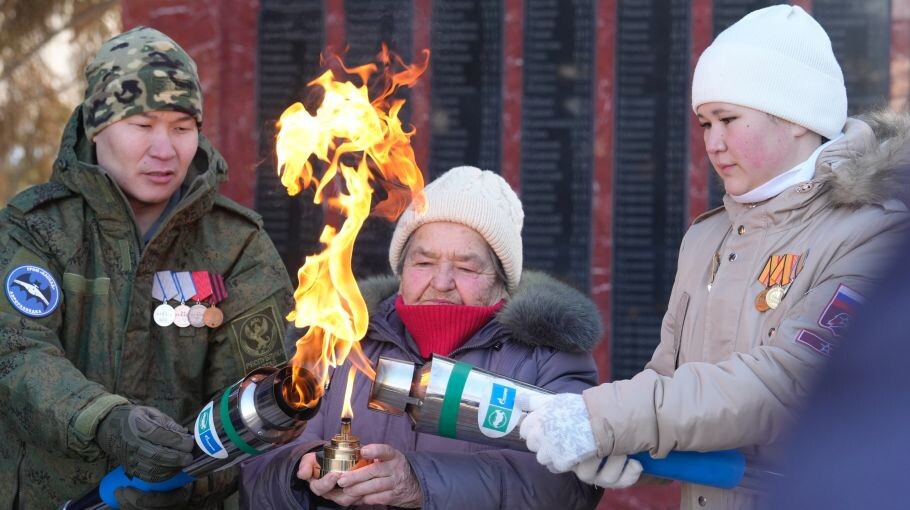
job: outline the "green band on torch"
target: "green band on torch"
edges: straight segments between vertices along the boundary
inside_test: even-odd
[[[439,435],[451,438],[456,438],[456,425],[463,393],[467,378],[473,367],[469,364],[462,362],[456,362],[453,367],[446,389],[441,407],[438,428]]]
[[[238,447],[242,452],[252,455],[258,455],[262,453],[244,441],[236,431],[230,419],[229,412],[229,394],[237,385],[233,385],[224,391],[220,404],[220,414],[223,428],[230,441]]]

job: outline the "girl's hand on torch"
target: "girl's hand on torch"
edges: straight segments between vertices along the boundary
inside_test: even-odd
[[[565,393],[557,395],[536,395],[530,398],[524,409],[532,412],[524,418],[520,425],[520,435],[526,442],[529,450],[537,453],[536,457],[539,463],[547,467],[552,473],[560,473],[569,471],[580,462],[594,457],[597,447],[585,403],[582,395]]]

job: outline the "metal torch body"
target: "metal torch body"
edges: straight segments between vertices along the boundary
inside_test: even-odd
[[[201,409],[194,422],[193,431],[197,446],[194,461],[176,476],[163,482],[151,483],[128,477],[120,466],[104,477],[99,485],[78,499],[66,502],[59,508],[69,510],[90,510],[119,507],[114,492],[122,487],[133,487],[147,491],[167,491],[176,489],[210,473],[227,468],[251,456],[266,452],[297,437],[304,430],[307,421],[315,415],[321,402],[321,390],[314,376],[308,370],[286,367],[280,368],[265,367],[255,370],[225,390]],[[316,403],[308,407],[294,405],[287,400],[294,370],[296,370],[296,386]]]
[[[527,451],[526,443],[520,437],[518,424],[527,413],[527,402],[531,396],[553,394],[547,390],[435,354],[429,362],[419,366],[414,363],[380,356],[368,406],[372,409],[393,414],[409,416],[416,431],[503,448]],[[654,459],[646,451],[629,455],[641,462],[645,473],[660,477],[723,488],[743,487],[758,488],[779,474],[746,465],[745,457],[735,449],[715,452],[671,452],[666,458]]]

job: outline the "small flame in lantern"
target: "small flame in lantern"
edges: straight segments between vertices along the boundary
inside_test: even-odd
[[[351,400],[353,388],[353,384],[357,373],[354,366],[349,369],[348,373],[341,417],[344,418],[353,418],[354,414],[351,404]]]
[[[426,70],[429,60],[429,50],[424,50],[424,63],[407,66],[384,46],[378,56],[383,71],[374,76],[378,68],[374,63],[348,69],[336,55],[329,56],[327,65],[333,67],[308,84],[322,89],[324,97],[314,116],[300,103],[292,104],[280,117],[276,149],[281,180],[291,196],[315,183],[314,204],[325,203],[345,217],[340,229],[326,224],[319,238],[325,250],[307,258],[298,272],[299,285],[294,295],[297,306],[286,318],[300,328],[308,327],[306,334],[297,343],[297,352],[290,364],[309,369],[324,387],[328,380],[330,368],[338,366],[351,356],[352,365],[372,379],[375,373],[359,345],[368,327],[368,311],[353,274],[351,261],[355,239],[367,217],[371,214],[395,220],[412,200],[419,212],[425,209],[422,173],[418,167],[410,141],[415,131],[405,131],[398,115],[406,101],[392,97],[396,90],[413,84]],[[388,196],[371,210],[373,185],[381,186]],[[371,78],[381,91],[371,100],[368,95]],[[288,400],[302,406],[314,404],[299,396]],[[316,167],[326,169],[320,177],[316,175]],[[349,374],[349,387],[354,377]]]

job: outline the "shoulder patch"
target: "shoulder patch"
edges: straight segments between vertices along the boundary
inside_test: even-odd
[[[819,318],[818,325],[827,330],[836,337],[840,337],[844,335],[848,329],[850,323],[855,316],[865,299],[859,293],[841,283]]]
[[[20,265],[11,270],[6,277],[4,290],[7,298],[14,307],[23,314],[32,318],[41,318],[50,315],[60,304],[60,289],[56,281],[49,271],[41,267],[29,265]]]
[[[263,227],[262,218],[259,214],[248,208],[243,206],[220,194],[216,194],[214,205],[235,213],[245,218],[255,224],[259,227]]]
[[[800,344],[812,350],[818,354],[827,357],[831,357],[835,344],[808,330],[800,330],[796,337],[795,341]]]
[[[692,225],[697,224],[714,215],[724,210],[724,206],[720,206],[713,209],[707,211],[703,213],[697,217],[693,220]]]
[[[24,213],[32,210],[46,203],[50,202],[73,195],[72,191],[62,184],[57,182],[51,182],[33,186],[16,195],[9,203],[9,205]]]

